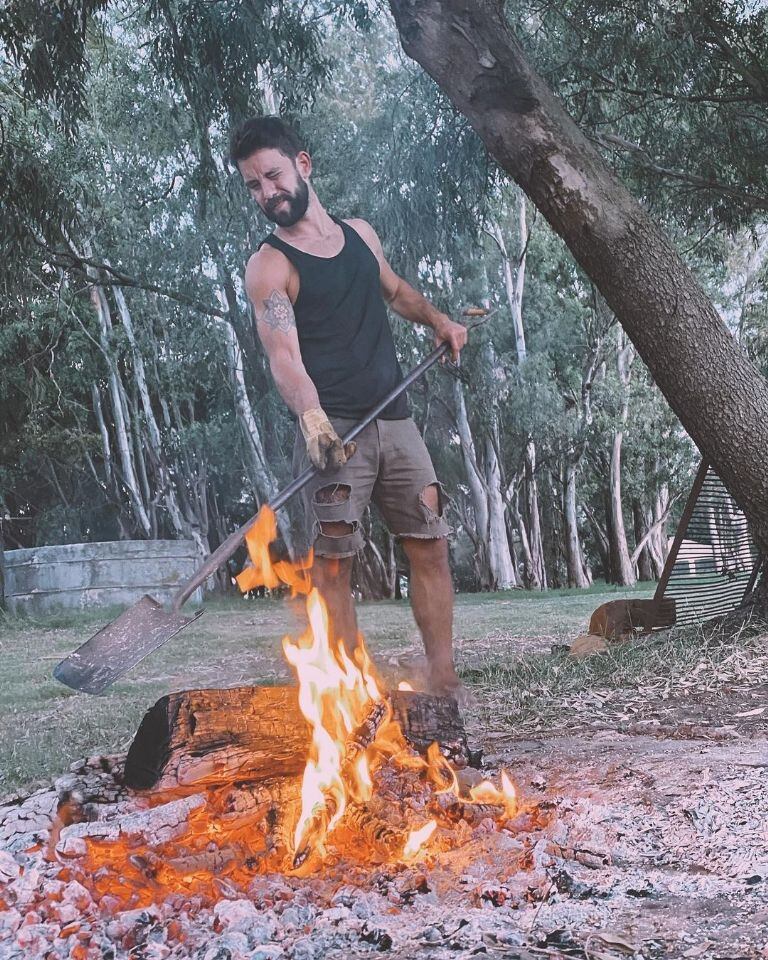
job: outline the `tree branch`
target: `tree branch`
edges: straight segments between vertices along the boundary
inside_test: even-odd
[[[99,279],[98,284],[103,287],[115,286],[135,288],[160,295],[196,310],[201,313],[223,319],[228,316],[226,311],[201,302],[177,290],[146,282],[126,274],[106,263],[71,252],[55,250],[44,245],[44,249],[49,256],[54,266],[64,269],[77,271],[87,278],[91,285],[94,281],[87,268],[98,270],[107,275],[112,279]]]
[[[747,204],[756,209],[768,210],[768,196],[748,193],[714,180],[659,165],[655,163],[642,147],[614,134],[593,134],[591,138],[597,144],[608,149],[618,149],[632,154],[641,168],[659,176],[685,183],[700,190],[708,190]]]

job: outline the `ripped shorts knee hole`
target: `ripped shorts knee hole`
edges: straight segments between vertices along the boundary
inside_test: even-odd
[[[425,517],[427,523],[437,523],[443,518],[445,505],[445,495],[442,486],[438,481],[424,485],[419,495],[419,502]],[[426,501],[427,492],[432,489],[436,490],[437,500],[437,510],[434,510]]]

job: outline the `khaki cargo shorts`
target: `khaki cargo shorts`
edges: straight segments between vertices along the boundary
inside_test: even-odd
[[[340,558],[354,556],[365,544],[360,522],[371,499],[380,511],[391,533],[398,538],[436,539],[445,537],[452,531],[442,515],[445,496],[437,479],[428,450],[413,420],[409,418],[401,420],[375,420],[357,438],[357,451],[344,466],[316,475],[302,491],[305,520],[304,542],[307,547],[313,545],[316,555]],[[309,466],[304,439],[298,429],[293,456],[293,475],[297,475]],[[435,484],[438,489],[439,513],[434,513],[422,500],[424,489]],[[352,531],[339,536],[331,536],[323,532],[323,523],[350,523]],[[330,418],[335,431],[342,436],[356,424],[354,419]]]

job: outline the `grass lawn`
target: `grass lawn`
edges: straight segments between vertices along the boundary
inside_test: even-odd
[[[58,773],[79,757],[125,751],[145,710],[163,694],[192,687],[282,683],[291,679],[279,645],[283,635],[298,630],[299,614],[289,603],[265,600],[232,600],[208,602],[205,615],[144,661],[100,697],[74,693],[51,678],[54,665],[120,612],[116,610],[67,614],[34,620],[0,617],[0,653],[4,662],[0,683],[0,795]],[[469,722],[485,731],[542,733],[563,725],[589,723],[597,715],[630,717],[632,702],[642,705],[694,686],[722,686],[746,676],[765,676],[768,653],[765,636],[758,632],[725,642],[700,635],[662,635],[578,662],[550,649],[586,630],[590,613],[600,603],[622,596],[650,596],[650,589],[623,591],[597,586],[587,591],[552,591],[545,594],[511,593],[459,595],[456,603],[455,634],[460,672],[477,694],[478,708]],[[359,619],[373,657],[387,675],[400,657],[421,652],[421,644],[406,600],[359,604]]]

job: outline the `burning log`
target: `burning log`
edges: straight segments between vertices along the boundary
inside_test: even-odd
[[[394,720],[398,722],[409,744],[420,753],[426,755],[431,744],[437,742],[443,755],[457,767],[479,766],[481,755],[479,750],[470,750],[464,725],[455,700],[448,697],[441,697],[410,691],[398,691],[391,693]]]
[[[345,813],[345,823],[360,834],[373,846],[384,850],[391,855],[402,847],[404,842],[404,834],[392,828],[390,824],[371,810],[368,804],[350,803]]]
[[[351,764],[372,745],[380,729],[391,718],[391,705],[389,700],[379,700],[374,703],[365,719],[352,733],[347,741],[345,753],[345,764]]]
[[[163,696],[144,716],[126,758],[125,783],[135,789],[176,790],[180,788],[278,776],[300,776],[306,762],[309,728],[298,708],[296,689],[287,687],[238,687],[240,688],[190,690]]]
[[[297,687],[241,687],[228,689],[191,690],[164,696],[145,714],[126,758],[124,780],[133,789],[197,791],[204,786],[300,777],[306,764],[311,736],[309,726],[299,710]],[[346,753],[352,762],[370,745],[391,714],[397,720],[408,743],[425,754],[430,744],[438,741],[445,755],[460,767],[472,761],[458,707],[453,699],[395,690],[388,700],[376,701],[362,724],[350,735]]]
[[[188,831],[191,813],[206,805],[206,797],[196,794],[139,812],[133,812],[108,819],[89,822],[78,822],[62,828],[59,843],[64,850],[74,839],[87,839],[111,842],[122,840],[133,846],[145,845],[158,846],[181,837]]]
[[[505,808],[503,804],[466,801],[451,793],[437,795],[430,803],[428,808],[429,812],[442,821],[453,824],[463,820],[471,826],[475,826],[485,819],[501,820],[505,813]]]

